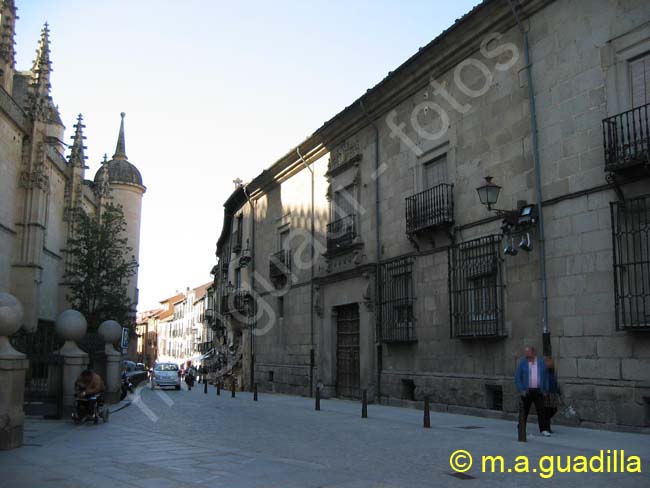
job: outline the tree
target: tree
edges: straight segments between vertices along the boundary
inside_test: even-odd
[[[128,246],[128,241],[124,234],[126,223],[121,205],[109,204],[104,207],[100,217],[89,215],[80,208],[75,212],[72,236],[68,241],[68,265],[63,279],[70,289],[66,297],[70,304],[87,318],[90,330],[95,330],[102,321],[109,319],[116,320],[126,326],[132,325],[134,304],[127,295],[127,284],[135,274],[137,265],[132,248]]]

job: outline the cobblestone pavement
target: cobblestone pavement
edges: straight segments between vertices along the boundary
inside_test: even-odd
[[[315,488],[408,488],[430,486],[600,486],[633,487],[650,486],[650,436],[558,427],[555,435],[548,439],[533,434],[527,443],[516,443],[516,427],[512,422],[438,413],[431,413],[432,429],[422,429],[422,412],[417,410],[369,405],[369,419],[361,419],[359,403],[336,400],[322,400],[322,411],[315,412],[312,399],[260,393],[259,402],[254,402],[250,393],[237,393],[235,400],[225,391],[219,397],[211,386],[206,396],[200,386],[190,392],[141,390],[142,409],[136,403],[113,414],[108,424],[76,426],[69,422],[28,419],[26,426],[26,445],[22,448],[0,453],[0,487],[72,488],[77,487],[146,487]],[[601,450],[624,449],[626,455],[639,455],[642,459],[642,474],[605,473],[557,474],[551,479],[541,479],[539,473],[481,473],[481,455],[504,455],[506,471],[517,455],[529,455],[531,471],[542,455],[595,455]],[[474,465],[467,473],[476,479],[461,479],[451,476],[449,454],[458,449],[468,450],[474,456]]]

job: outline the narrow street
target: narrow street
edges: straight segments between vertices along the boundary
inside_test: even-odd
[[[369,404],[369,419],[361,419],[360,403],[323,399],[321,412],[314,411],[313,399],[260,393],[258,402],[254,402],[251,394],[238,392],[234,400],[226,390],[219,397],[212,386],[205,395],[201,384],[190,392],[139,390],[140,399],[114,413],[107,424],[76,426],[66,421],[26,420],[25,447],[0,453],[0,486],[9,488],[138,487],[265,487],[411,488],[425,486],[486,486],[539,486],[561,481],[563,486],[606,486],[629,487],[650,486],[650,437],[646,435],[617,433],[559,426],[551,439],[532,434],[527,443],[516,443],[516,427],[513,422],[431,412],[431,429],[422,429],[422,411]],[[518,454],[530,455],[531,467],[544,455],[594,456],[601,449],[624,449],[626,454],[641,456],[642,474],[616,473],[555,474],[554,480],[540,478],[539,474],[481,473],[480,455],[504,455],[507,467]],[[474,464],[467,474],[477,479],[461,479],[451,476],[449,454],[458,449],[468,450],[474,457]],[[535,433],[535,426],[529,423],[529,433]]]

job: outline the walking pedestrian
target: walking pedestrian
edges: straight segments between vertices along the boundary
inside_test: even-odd
[[[548,376],[545,363],[542,357],[536,355],[535,347],[531,346],[526,346],[524,350],[524,357],[520,358],[515,373],[515,381],[517,389],[521,395],[520,402],[520,407],[524,412],[519,421],[524,423],[524,425],[519,425],[520,429],[524,428],[530,411],[531,405],[534,404],[537,414],[540,433],[544,436],[549,437],[550,435],[548,422],[546,418],[544,404],[544,396],[548,391]]]

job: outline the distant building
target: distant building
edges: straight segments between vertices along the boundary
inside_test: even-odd
[[[206,291],[212,286],[211,282],[192,289],[187,288],[185,292],[176,295],[162,302],[164,312],[158,312],[152,315],[156,330],[157,344],[157,360],[173,362],[180,364],[189,360],[198,366],[203,361],[207,360],[212,349],[212,331],[206,322],[205,313]]]

